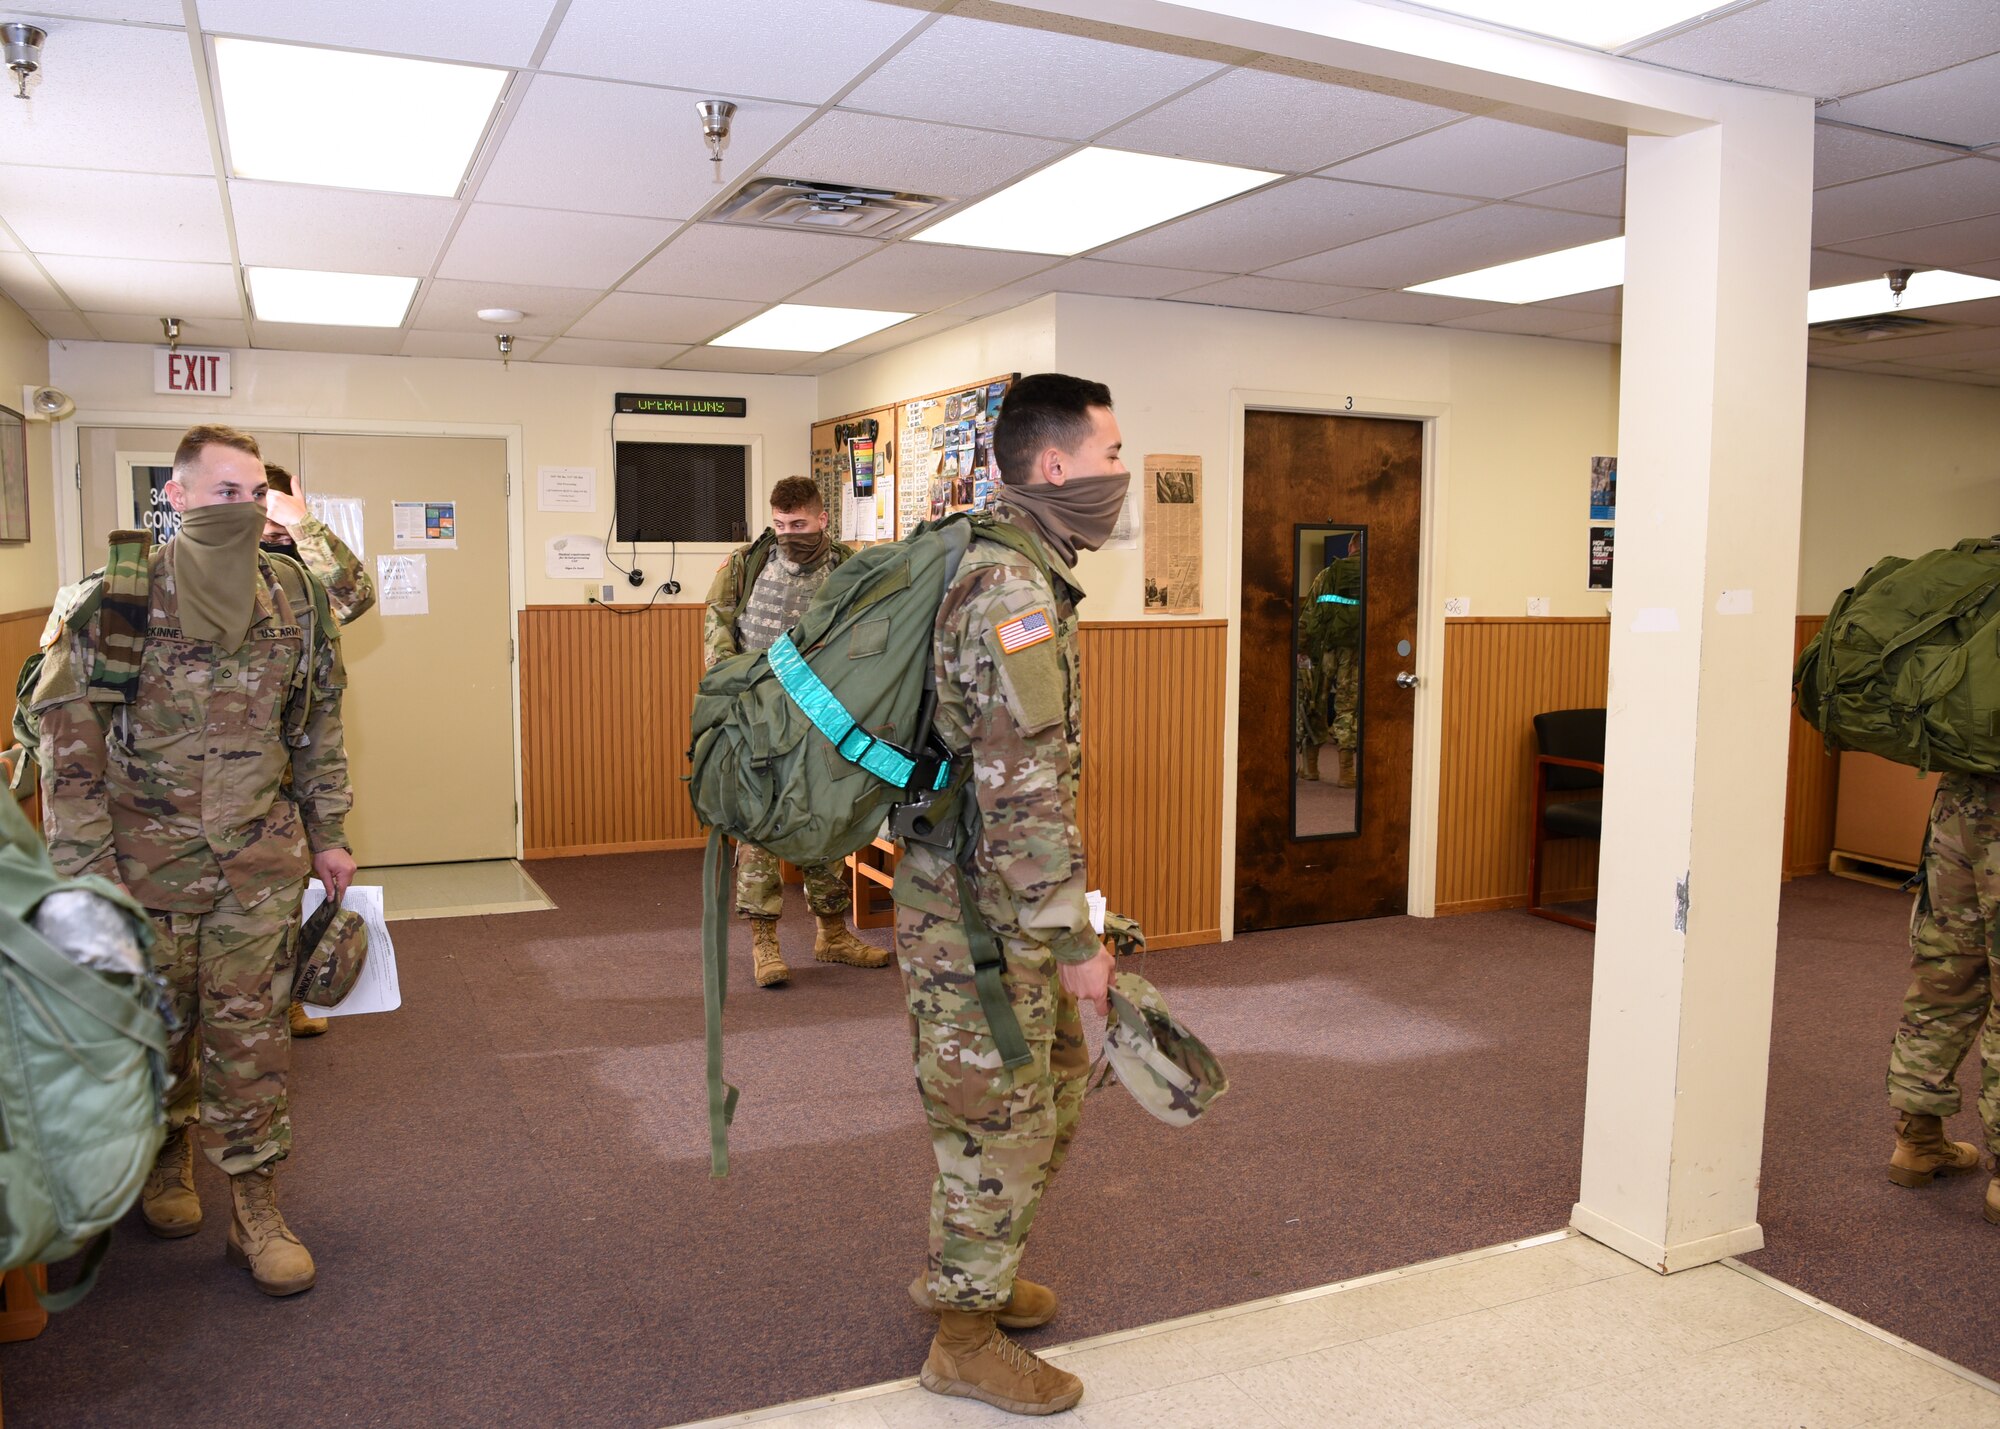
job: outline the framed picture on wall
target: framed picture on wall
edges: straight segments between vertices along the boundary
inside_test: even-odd
[[[30,538],[29,486],[25,421],[21,413],[0,406],[0,542],[27,542]]]

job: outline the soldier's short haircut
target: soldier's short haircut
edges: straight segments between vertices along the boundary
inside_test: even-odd
[[[267,462],[263,465],[269,488],[289,494],[294,494],[294,479],[289,471],[278,465]]]
[[[774,511],[786,514],[803,513],[809,515],[816,514],[824,508],[824,501],[816,482],[804,476],[789,476],[777,482],[771,490],[770,505]]]
[[[994,448],[1003,481],[1026,485],[1033,480],[1035,464],[1043,452],[1052,446],[1074,453],[1092,429],[1091,408],[1113,408],[1111,394],[1106,384],[1059,373],[1039,373],[1021,377],[1009,387],[995,425]]]
[[[181,439],[175,452],[172,465],[177,480],[185,470],[200,460],[202,452],[210,446],[225,446],[261,460],[261,451],[255,437],[234,428],[219,424],[202,424],[190,428]]]

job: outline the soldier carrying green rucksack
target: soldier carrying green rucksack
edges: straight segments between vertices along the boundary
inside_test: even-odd
[[[1979,1148],[1947,1138],[1943,1121],[1961,1109],[1956,1069],[1978,1039],[1983,1063],[1979,1111],[1996,1170],[1985,1191],[1983,1217],[2000,1226],[2000,1022],[1991,1005],[2000,967],[1991,911],[2000,901],[2000,537],[1969,540],[1912,560],[1886,557],[1836,600],[1822,630],[1799,658],[1794,681],[1800,715],[1823,732],[1829,748],[1853,749],[1942,774],[1929,820],[1910,934],[1913,974],[1890,1057],[1887,1090],[1899,1123],[1888,1175],[1906,1188],[1928,1185],[1937,1175],[1978,1170]]]

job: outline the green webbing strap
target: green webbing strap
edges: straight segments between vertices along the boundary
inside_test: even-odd
[[[971,883],[962,865],[955,863],[962,919],[972,954],[975,989],[995,1044],[1005,1066],[1012,1068],[1027,1063],[1031,1057],[1002,981],[1005,965],[1000,942],[977,908]]]
[[[36,981],[108,1027],[164,1057],[168,1051],[166,1027],[160,1019],[130,997],[123,996],[97,974],[74,964],[31,927],[5,908],[0,908],[0,954]]]
[[[710,828],[704,867],[704,950],[703,963],[707,1096],[711,1145],[711,1175],[719,1179],[728,1173],[727,1134],[740,1093],[722,1077],[722,1019],[727,987],[727,919],[723,909],[730,895],[729,863],[722,857],[723,839],[720,829]]]
[[[778,637],[767,651],[768,664],[785,691],[834,747],[841,756],[898,789],[908,789],[917,765],[914,758],[863,729],[812,669],[786,633]],[[935,787],[941,790],[949,780],[949,766],[940,766]]]
[[[112,1234],[108,1228],[90,1242],[83,1251],[80,1271],[77,1279],[67,1290],[51,1293],[36,1289],[37,1299],[45,1310],[56,1314],[73,1307],[88,1295],[94,1287],[102,1264],[110,1249]]]

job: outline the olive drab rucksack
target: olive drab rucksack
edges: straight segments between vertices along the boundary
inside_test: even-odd
[[[1989,776],[2000,773],[2000,537],[1969,541],[1913,559],[1890,557],[1879,561],[1835,601],[1822,629],[1800,656],[1793,672],[1798,713],[1824,735],[1828,747],[1863,751],[1926,771],[1938,769]]]
[[[872,842],[894,811],[893,834],[960,855],[975,801],[963,796],[970,766],[937,745],[930,730],[935,703],[932,645],[936,614],[973,539],[993,540],[1025,555],[1055,584],[1032,537],[984,514],[962,513],[919,526],[902,540],[864,548],[830,574],[799,621],[766,651],[734,655],[715,664],[700,682],[692,713],[690,798],[710,834],[704,871],[704,973],[712,1173],[727,1172],[727,1130],[738,1093],[722,1080],[720,1017],[726,999],[728,868],[721,842],[730,837],[799,864],[837,860]],[[973,943],[977,990],[1002,1054],[1011,1066],[1030,1056],[1000,982],[1003,954],[961,882],[961,903]]]

